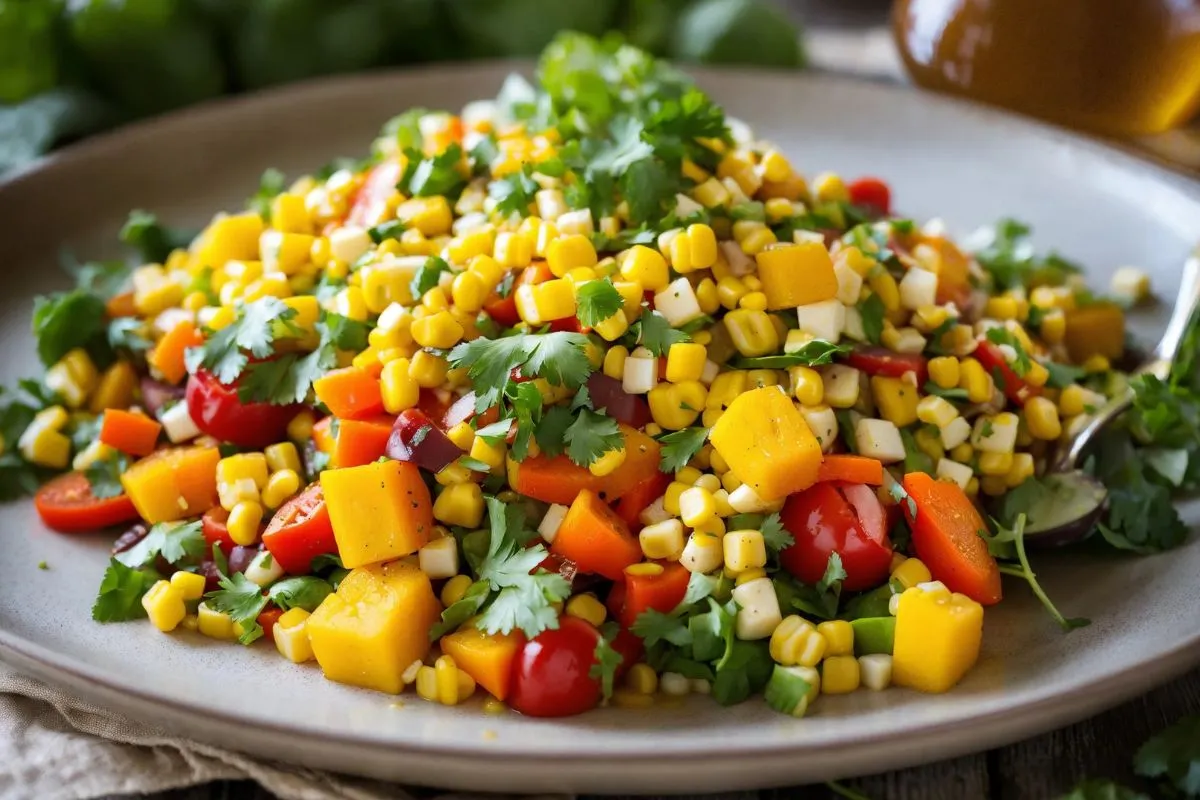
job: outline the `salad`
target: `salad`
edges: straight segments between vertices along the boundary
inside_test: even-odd
[[[364,160],[342,160],[291,181],[269,170],[245,209],[220,213],[199,233],[171,230],[147,212],[133,212],[120,237],[139,251],[139,261],[72,264],[79,286],[35,301],[34,330],[45,376],[21,383],[0,411],[0,486],[6,499],[32,492],[42,521],[57,532],[120,529],[92,614],[101,623],[147,618],[153,627],[249,645],[264,640],[291,663],[315,662],[329,680],[450,705],[484,694],[486,707],[545,717],[582,713],[602,703],[640,708],[693,692],[733,705],[761,692],[774,710],[799,717],[822,695],[899,687],[948,692],[977,662],[986,608],[1003,601],[1002,574],[1025,580],[1064,629],[1087,623],[1061,615],[1038,585],[1025,548],[1070,487],[1046,471],[1057,447],[1132,380],[1139,398],[1086,466],[1106,487],[1080,537],[1139,553],[1169,549],[1187,538],[1170,496],[1197,483],[1198,382],[1191,345],[1169,380],[1126,375],[1125,307],[1149,293],[1140,271],[1120,270],[1109,299],[1087,290],[1073,262],[1032,251],[1026,226],[1004,220],[969,249],[935,221],[919,224],[894,211],[889,186],[876,178],[804,177],[782,152],[723,111],[673,68],[623,43],[564,33],[542,54],[536,87],[513,75],[497,97],[454,113],[416,108],[389,121]]]

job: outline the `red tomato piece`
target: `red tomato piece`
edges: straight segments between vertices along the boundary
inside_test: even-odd
[[[286,503],[276,512],[262,537],[264,546],[287,573],[294,574],[309,574],[312,559],[317,556],[339,552],[320,483],[314,483]]]
[[[274,644],[274,627],[284,612],[280,608],[273,606],[269,606],[257,615],[256,622],[263,628],[264,638],[270,643]]]
[[[889,216],[891,209],[891,194],[889,186],[880,179],[871,177],[864,177],[850,183],[847,187],[850,203],[856,206],[872,210],[881,216]]]
[[[137,520],[139,516],[131,500],[125,493],[109,498],[98,498],[93,495],[90,483],[82,472],[71,472],[55,478],[40,488],[34,497],[35,507],[44,524],[54,530],[66,533],[93,531]]]
[[[595,651],[601,637],[597,629],[586,621],[563,614],[557,630],[547,630],[525,643],[514,661],[510,692],[507,701],[514,710],[532,717],[562,717],[576,715],[592,709],[598,704],[601,696],[601,682],[589,674],[595,662]]]
[[[847,574],[842,587],[848,591],[866,590],[882,584],[889,574],[893,550],[888,536],[886,512],[871,487],[860,484],[820,483],[788,498],[781,515],[782,524],[793,536],[795,543],[780,553],[781,564],[790,573],[805,583],[817,584],[823,576],[831,554],[837,553]]]
[[[973,355],[995,380],[996,385],[1012,403],[1022,405],[1031,398],[1041,394],[1041,388],[1030,384],[1013,370],[999,346],[990,341],[984,341],[979,343]]]
[[[287,425],[302,407],[297,405],[284,406],[258,402],[244,403],[238,398],[237,387],[224,385],[204,369],[189,377],[186,398],[189,414],[202,432],[219,440],[247,448],[259,449],[286,439]]]
[[[205,513],[202,519],[202,532],[210,551],[213,544],[218,544],[227,557],[237,544],[228,533],[227,524],[229,512],[218,506]]]
[[[380,163],[372,168],[355,197],[354,202],[347,216],[346,223],[361,226],[367,226],[379,218],[386,208],[388,199],[395,190],[396,185],[402,176],[401,164],[394,159]]]
[[[514,283],[512,289],[506,297],[501,297],[495,291],[484,306],[484,310],[495,322],[505,327],[511,327],[521,321],[516,306],[516,289],[522,286],[538,284],[549,280],[554,277],[545,262],[538,262],[524,269]]]
[[[900,378],[907,372],[912,372],[916,375],[918,386],[924,386],[928,376],[927,359],[918,354],[903,354],[894,352],[882,347],[872,346],[857,346],[846,358],[846,363],[850,366],[861,370],[869,375]]]
[[[639,518],[640,514],[657,499],[663,496],[672,479],[671,475],[664,473],[658,472],[644,480],[631,489],[618,500],[615,506],[616,514],[632,528],[640,529],[641,525]]]

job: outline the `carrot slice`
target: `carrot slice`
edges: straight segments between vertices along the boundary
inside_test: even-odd
[[[204,341],[203,335],[191,322],[184,320],[171,329],[158,343],[148,356],[148,361],[163,377],[168,383],[177,384],[187,375],[185,355],[187,349],[201,345]]]
[[[373,416],[383,411],[383,404],[379,380],[372,376],[365,370],[355,367],[349,367],[331,371],[313,383],[313,387],[318,399],[337,417],[344,419],[361,419]]]
[[[331,468],[341,468],[360,466],[374,462],[384,455],[394,422],[389,416],[375,420],[339,420],[337,434],[331,459]]]
[[[904,476],[902,484],[913,503],[900,503],[912,531],[912,539],[917,555],[928,567],[933,577],[953,591],[967,596],[984,605],[993,605],[1002,599],[1001,578],[998,566],[979,533],[987,528],[977,509],[958,485],[947,481],[939,481],[924,473],[914,472]]]
[[[817,482],[837,481],[873,485],[881,485],[883,481],[883,466],[881,462],[872,458],[854,455],[835,455],[825,455],[818,470]]]
[[[147,456],[155,450],[162,427],[160,423],[142,414],[118,409],[107,409],[104,414],[99,438],[101,442],[125,453],[138,456]]]
[[[613,580],[620,580],[626,567],[642,560],[641,548],[624,521],[593,491],[583,490],[575,499],[563,520],[551,546],[551,552],[574,562],[581,571],[599,574]]]

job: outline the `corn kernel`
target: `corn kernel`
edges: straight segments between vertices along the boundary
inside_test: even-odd
[[[1058,439],[1062,433],[1062,426],[1058,409],[1052,401],[1044,397],[1032,397],[1024,404],[1024,417],[1026,425],[1031,436],[1036,439],[1050,441]]]
[[[704,523],[716,515],[716,504],[712,494],[708,489],[692,486],[684,491],[680,497],[681,518],[684,524],[690,527],[695,527]]]
[[[859,661],[851,654],[827,657],[822,664],[821,685],[821,693],[834,695],[851,693],[859,688],[861,678]]]
[[[254,544],[257,540],[259,535],[259,529],[264,513],[263,507],[260,503],[251,501],[243,501],[236,504],[230,511],[226,526],[231,539],[238,545],[247,546]]]
[[[206,582],[204,576],[196,573],[181,570],[171,574],[170,583],[185,601],[201,599],[204,593]]]
[[[638,663],[631,667],[625,677],[625,686],[632,691],[644,695],[652,695],[657,691],[659,681],[657,673],[648,664]]]
[[[304,609],[292,608],[280,616],[274,627],[273,636],[277,650],[285,658],[294,663],[304,663],[313,659],[314,655],[308,635],[307,624],[310,613]]]
[[[434,502],[433,517],[444,524],[472,528],[477,527],[482,518],[484,507],[482,492],[478,484],[467,481],[446,486]]]
[[[654,560],[661,560],[678,561],[681,557],[685,546],[684,542],[683,527],[679,519],[669,519],[662,522],[644,527],[639,534],[639,541],[642,551],[646,558]]]
[[[770,638],[769,651],[774,661],[785,666],[794,666],[815,667],[824,656],[828,645],[824,636],[820,635],[811,623],[796,615],[790,615],[777,627]]]
[[[992,376],[988,374],[980,362],[973,358],[965,358],[960,361],[960,373],[959,388],[966,390],[969,402],[976,403],[986,402],[991,398],[994,387]]]
[[[298,472],[291,469],[283,469],[272,474],[262,492],[262,503],[269,509],[274,510],[280,507],[300,489],[301,480]]]
[[[592,594],[580,594],[570,598],[565,605],[564,612],[569,616],[584,620],[599,628],[605,621],[607,614],[606,607]]]
[[[620,268],[622,277],[627,281],[640,283],[646,290],[657,291],[665,289],[670,281],[668,267],[666,261],[660,253],[643,245],[636,245],[627,251]]]
[[[182,621],[186,615],[186,610],[183,597],[179,590],[166,580],[158,580],[143,596],[141,602],[152,624],[160,631],[169,632],[175,629]]]
[[[597,459],[590,464],[588,468],[590,473],[597,477],[603,477],[611,474],[617,470],[626,460],[627,453],[625,447],[621,447],[616,449],[608,450]]]
[[[780,336],[766,311],[739,309],[729,312],[724,318],[724,323],[738,352],[747,357],[763,356],[777,351],[780,346]]]
[[[437,388],[444,382],[449,368],[446,360],[425,350],[421,350],[414,354],[409,365],[409,373],[420,388]]]
[[[827,656],[833,656],[852,655],[854,646],[854,631],[850,623],[843,620],[834,620],[821,623],[817,627],[817,632],[823,636],[827,643]]]
[[[622,346],[615,346],[608,349],[605,355],[602,369],[604,374],[609,377],[617,380],[621,380],[624,373],[625,362],[629,355],[628,349]]]
[[[700,380],[707,357],[707,350],[703,345],[692,343],[677,343],[670,346],[668,353],[666,371],[666,380],[672,383],[677,383]]]
[[[227,613],[215,611],[202,602],[197,608],[197,626],[200,633],[211,638],[223,640],[231,640],[236,638],[233,621]]]
[[[979,455],[978,462],[978,471],[985,476],[1004,476],[1012,469],[1014,454],[1010,452],[984,452]]]
[[[735,574],[746,570],[765,567],[766,563],[766,555],[765,542],[760,531],[742,530],[725,533],[722,542],[725,568]]]
[[[908,558],[891,571],[891,577],[895,579],[907,589],[918,585],[932,581],[932,576],[927,566],[920,560],[916,558]]]
[[[285,470],[291,470],[297,473],[303,472],[302,464],[295,445],[289,441],[268,446],[264,451],[265,459],[269,470],[273,473]]]
[[[444,606],[449,607],[462,598],[473,582],[470,576],[461,574],[452,577],[445,583],[440,594],[439,598]]]

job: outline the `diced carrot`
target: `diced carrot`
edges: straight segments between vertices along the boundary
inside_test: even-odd
[[[442,652],[452,657],[458,667],[474,679],[477,684],[501,701],[506,699],[510,687],[513,662],[526,641],[524,635],[518,630],[508,634],[487,634],[477,628],[469,621],[456,632],[444,636],[440,641]]]
[[[140,413],[136,413],[120,409],[110,408],[104,412],[99,438],[101,442],[127,454],[139,456],[149,456],[154,450],[163,427],[160,423]]]
[[[159,450],[129,467],[121,477],[122,485],[143,519],[152,524],[198,516],[218,504],[216,473],[217,464],[220,460],[220,453],[217,447],[183,447]]]
[[[362,419],[376,415],[383,411],[383,404],[379,380],[373,377],[365,370],[354,367],[349,367],[331,371],[313,383],[313,387],[317,397],[335,416],[344,419]]]
[[[883,464],[876,459],[862,456],[833,454],[824,456],[818,471],[817,482],[839,481],[879,486],[883,481]]]
[[[595,492],[585,489],[574,499],[554,539],[551,552],[573,561],[581,571],[598,574],[613,580],[621,580],[625,567],[643,560],[640,545],[625,523]]]
[[[339,420],[337,427],[337,434],[331,458],[331,468],[341,468],[359,466],[374,462],[384,455],[394,421],[389,416],[370,420]]]
[[[528,457],[522,463],[508,459],[508,475],[510,486],[519,493],[541,501],[569,505],[582,490],[589,490],[603,496],[606,501],[618,500],[658,473],[660,460],[660,447],[657,441],[635,429],[622,425],[620,429],[624,437],[626,456],[624,463],[612,473],[603,477],[594,476],[588,469],[575,464],[565,455],[550,457],[542,455]]]
[[[168,383],[177,384],[187,375],[185,360],[185,353],[187,349],[201,345],[204,341],[203,335],[193,323],[185,320],[180,322],[163,337],[149,354],[148,363],[159,372]]]
[[[912,541],[917,555],[928,567],[933,577],[954,592],[958,592],[984,605],[993,605],[1002,599],[1001,575],[997,564],[980,535],[987,528],[978,511],[962,489],[956,484],[935,479],[925,473],[915,472],[905,475],[902,484],[912,501],[899,503],[912,529]]]
[[[111,319],[136,316],[137,312],[134,302],[134,295],[132,291],[128,291],[114,296],[106,302],[106,315]]]

